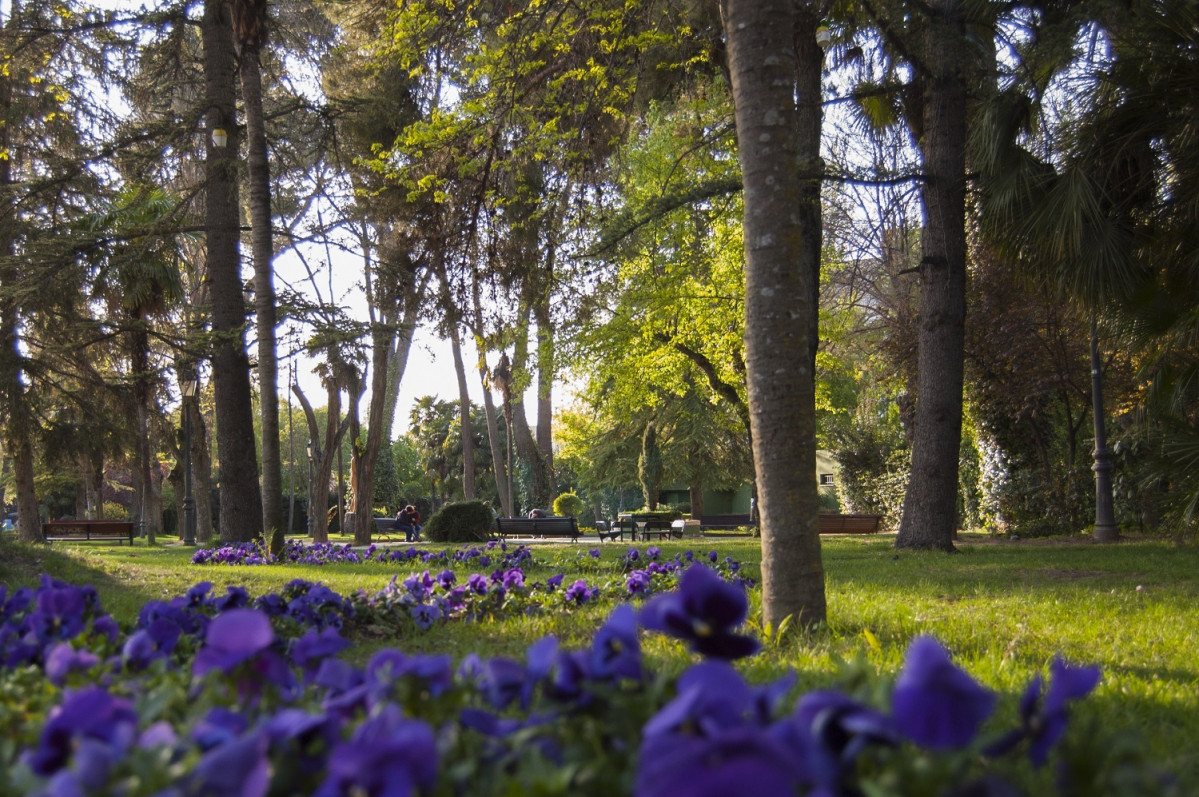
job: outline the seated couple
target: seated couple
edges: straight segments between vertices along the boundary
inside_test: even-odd
[[[420,516],[413,505],[407,505],[397,514],[396,518],[395,527],[397,531],[404,531],[407,542],[419,541],[422,528],[420,522]]]

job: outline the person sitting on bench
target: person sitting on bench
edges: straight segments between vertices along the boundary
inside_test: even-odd
[[[530,510],[529,517],[532,518],[544,518],[549,517],[548,513],[544,509],[535,509]]]
[[[404,531],[407,542],[419,541],[422,528],[420,521],[420,515],[413,505],[407,505],[397,514],[395,527],[397,531]]]

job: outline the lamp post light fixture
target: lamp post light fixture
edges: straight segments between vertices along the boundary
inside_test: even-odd
[[[832,36],[831,31],[826,22],[821,21],[818,25],[815,32],[816,42],[821,49],[826,50],[832,45]]]
[[[214,146],[220,148],[226,147],[228,142],[228,135],[226,130],[222,127],[217,127],[212,130],[212,138]]]
[[[184,442],[185,448],[184,463],[184,497],[183,502],[184,526],[183,543],[193,547],[196,543],[196,506],[193,494],[192,467],[192,443],[191,400],[195,397],[198,387],[198,381],[193,378],[181,381],[181,390],[183,398],[182,409],[184,420]]]

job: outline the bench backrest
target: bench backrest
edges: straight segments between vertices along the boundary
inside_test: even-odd
[[[566,516],[562,517],[534,518],[496,518],[497,533],[504,534],[552,535],[573,536],[578,536],[579,532],[576,518]]]
[[[706,527],[736,527],[757,525],[751,519],[749,514],[717,514],[715,515],[701,515],[700,520],[701,526]]]
[[[878,533],[883,516],[876,514],[819,514],[819,533]]]

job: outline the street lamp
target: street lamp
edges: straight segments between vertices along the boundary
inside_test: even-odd
[[[313,506],[314,494],[314,449],[311,440],[306,445],[306,449],[309,466],[308,491],[308,537],[314,537],[314,521],[315,519]]]
[[[816,28],[815,35],[816,41],[819,47],[823,50],[827,50],[832,44],[832,36],[831,31],[826,22],[821,21]]]
[[[185,440],[184,469],[184,489],[185,495],[183,501],[184,525],[183,543],[193,547],[196,543],[196,507],[193,493],[192,470],[192,450],[191,399],[195,397],[198,387],[198,381],[194,379],[188,379],[181,382],[181,390],[183,398],[182,407],[184,418],[184,436]]]

